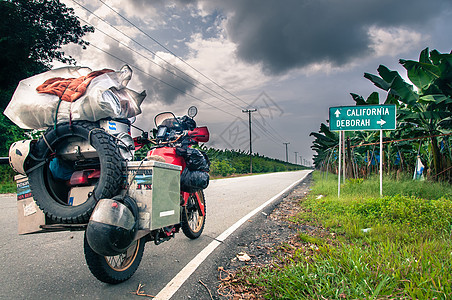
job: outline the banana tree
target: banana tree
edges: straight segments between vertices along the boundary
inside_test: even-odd
[[[319,169],[326,164],[328,164],[328,162],[335,150],[335,147],[338,145],[339,135],[335,132],[330,131],[328,126],[322,122],[319,132],[311,132],[309,136],[314,136],[315,138],[311,147],[316,153],[313,158],[315,166]]]
[[[367,73],[363,76],[371,81],[379,88],[387,91],[387,97],[385,103],[395,103],[398,107],[398,121],[416,126],[423,131],[422,134],[430,137],[433,166],[430,166],[437,174],[442,171],[442,167],[441,152],[436,135],[450,132],[452,121],[452,54],[441,54],[435,50],[429,52],[428,47],[421,52],[419,61],[405,60],[400,60],[400,62],[407,71],[408,78],[415,86],[415,88],[401,77],[397,71],[392,71],[382,65],[377,68],[379,76]]]

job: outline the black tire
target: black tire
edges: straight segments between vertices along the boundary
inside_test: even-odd
[[[186,206],[182,207],[181,227],[184,233],[188,238],[192,239],[196,239],[201,235],[205,225],[206,215],[202,216],[199,210],[199,206],[196,197],[195,193],[197,193],[201,200],[204,206],[204,211],[206,212],[206,207],[205,198],[202,190],[197,191],[197,192],[190,194],[188,201]]]
[[[122,158],[114,138],[102,129],[98,127],[97,123],[81,121],[82,122],[73,122],[72,125],[66,124],[61,124],[55,129],[51,128],[44,134],[45,140],[41,137],[33,148],[32,153],[35,160],[34,165],[38,166],[33,169],[33,165],[30,166],[32,171],[28,175],[29,183],[34,199],[38,205],[53,222],[59,223],[80,224],[87,223],[92,212],[99,199],[106,198],[110,198],[116,195],[123,181],[122,174]],[[49,169],[49,161],[52,154],[48,146],[55,150],[58,157],[58,148],[62,141],[70,137],[78,137],[86,140],[90,139],[92,145],[96,150],[101,171],[100,177],[95,186],[92,195],[82,204],[75,206],[68,205],[67,202],[68,193],[70,188],[63,182],[53,178]]]
[[[142,259],[146,238],[142,238],[132,243],[132,245],[122,254],[115,256],[103,256],[98,254],[91,249],[85,235],[84,244],[84,249],[85,259],[89,269],[94,276],[99,280],[106,283],[117,284],[128,280],[136,271]]]

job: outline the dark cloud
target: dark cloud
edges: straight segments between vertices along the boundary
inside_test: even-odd
[[[191,78],[186,76],[179,70],[167,64],[159,63],[161,65],[171,72],[160,69],[157,71],[151,71],[145,74],[140,71],[139,78],[147,92],[149,98],[155,101],[167,104],[171,104],[175,102],[179,96],[187,97],[186,94],[191,92],[194,87],[194,80]]]
[[[405,1],[381,0],[291,0],[280,1],[268,0],[238,0],[234,1],[217,1],[213,5],[212,1],[204,3],[208,7],[214,8],[222,7],[225,13],[229,15],[227,22],[227,32],[230,39],[237,44],[237,53],[240,58],[250,63],[261,63],[267,72],[275,74],[282,73],[294,68],[306,66],[313,63],[328,62],[338,66],[342,65],[357,57],[369,54],[371,50],[368,29],[372,26],[388,28],[402,26],[419,30],[433,18],[438,17],[441,12],[452,7],[450,0],[409,0]]]
[[[147,99],[164,103],[171,104],[175,102],[179,96],[186,96],[186,94],[193,90],[195,84],[194,79],[185,75],[181,68],[177,68],[163,62],[158,62],[161,68],[140,56],[136,56],[133,52],[123,46],[119,46],[116,42],[112,41],[108,46],[108,55],[105,56],[108,66],[119,70],[122,65],[126,64],[130,65],[134,73],[134,82],[140,82],[142,89],[145,89],[147,93]],[[153,68],[148,68],[150,66]]]
[[[106,53],[105,58],[108,66],[117,66],[119,67],[125,64],[133,65],[136,63],[133,55],[134,53],[128,49],[118,44],[116,41],[111,40],[102,46],[96,41],[92,43],[96,48],[100,48]]]

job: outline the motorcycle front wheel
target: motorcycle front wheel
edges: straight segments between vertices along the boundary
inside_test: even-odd
[[[142,259],[145,243],[145,238],[142,238],[132,243],[132,244],[125,252],[115,256],[103,256],[93,251],[89,245],[85,233],[84,246],[85,259],[91,273],[99,280],[106,283],[117,284],[128,280],[136,271]]]
[[[205,198],[202,190],[197,191],[197,192],[190,194],[188,201],[186,206],[182,207],[181,227],[184,233],[188,238],[192,239],[196,239],[201,235],[204,228],[206,217],[206,213],[202,216],[200,212],[198,203],[195,194],[197,194],[201,201],[204,206],[204,211],[206,212],[206,207]]]

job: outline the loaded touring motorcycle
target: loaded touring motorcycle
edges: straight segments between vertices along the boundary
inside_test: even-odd
[[[197,127],[194,117],[197,113],[196,107],[192,106],[184,117],[177,117],[171,112],[159,113],[154,119],[156,128],[151,139],[148,133],[142,130],[142,135],[134,138],[130,135],[132,125],[130,119],[103,119],[96,122],[84,121],[75,121],[50,127],[39,139],[15,142],[10,149],[10,165],[22,176],[16,178],[18,185],[18,199],[33,199],[24,207],[26,217],[34,200],[38,206],[37,210],[43,215],[37,231],[46,232],[65,230],[85,230],[84,247],[85,259],[92,274],[101,281],[115,284],[129,279],[139,267],[146,242],[152,241],[157,245],[172,238],[181,229],[188,238],[195,239],[202,234],[206,218],[206,205],[203,190],[209,183],[209,162],[205,153],[191,147],[199,142],[207,142],[209,138],[207,127]],[[151,143],[153,144],[143,160],[135,160],[135,151]]]

